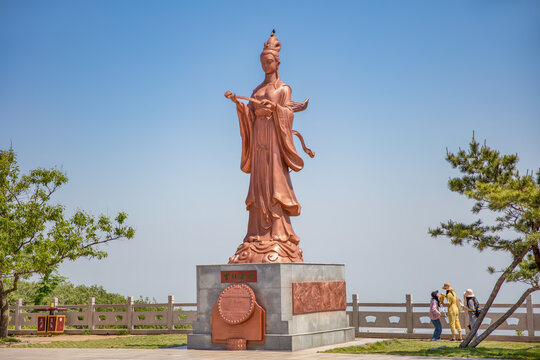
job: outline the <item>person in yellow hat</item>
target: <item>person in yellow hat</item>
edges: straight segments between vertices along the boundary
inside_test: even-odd
[[[448,311],[448,316],[449,324],[451,329],[452,337],[451,341],[456,341],[456,332],[460,341],[462,340],[461,328],[459,320],[459,307],[458,298],[455,292],[449,283],[444,283],[442,289],[446,291],[446,295]]]

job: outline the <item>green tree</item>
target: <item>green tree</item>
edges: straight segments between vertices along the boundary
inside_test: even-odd
[[[14,306],[17,299],[21,299],[23,304],[48,305],[53,297],[58,298],[60,305],[72,305],[87,304],[90,297],[94,297],[96,304],[123,304],[127,303],[126,297],[117,293],[113,293],[109,292],[99,285],[75,285],[64,278],[60,277],[59,283],[55,285],[51,292],[46,297],[40,298],[40,302],[36,302],[40,293],[43,283],[30,281],[19,280],[17,290],[9,294],[8,299],[9,306]],[[11,287],[11,281],[6,279],[7,285]]]
[[[57,287],[65,278],[59,275],[56,271],[56,269],[51,269],[43,275],[41,281],[37,285],[36,293],[32,301],[36,305],[41,304],[49,298],[51,294]]]
[[[68,179],[64,173],[56,169],[35,169],[21,176],[13,150],[0,150],[0,338],[7,336],[9,314],[7,294],[16,291],[20,279],[26,279],[33,275],[47,275],[65,260],[75,260],[80,257],[89,258],[102,258],[108,255],[98,245],[115,240],[124,238],[131,239],[134,235],[134,229],[125,224],[127,215],[121,212],[112,220],[105,216],[94,217],[81,210],[76,211],[72,217],[65,216],[65,207],[59,204],[51,204],[52,196]]]
[[[46,305],[50,303],[51,298],[56,297],[61,305],[70,305],[87,304],[90,297],[94,297],[97,304],[123,304],[127,302],[126,297],[116,293],[111,293],[107,291],[101,285],[75,285],[61,276],[58,284],[54,288],[48,295],[37,302],[38,296],[43,285],[41,281],[39,282],[19,280],[17,290],[9,294],[8,299],[8,304],[13,307],[18,299],[22,299],[23,304]],[[11,286],[11,281],[6,279],[7,286]]]
[[[117,293],[111,293],[107,291],[100,285],[74,285],[69,282],[64,282],[57,287],[52,293],[51,295],[59,299],[59,303],[75,305],[80,304],[87,304],[90,297],[94,297],[96,304],[123,304],[127,303],[126,297]]]
[[[446,160],[461,172],[462,176],[450,179],[448,183],[449,189],[474,200],[473,213],[477,214],[484,210],[490,211],[496,215],[494,222],[486,226],[480,218],[471,225],[450,220],[434,229],[428,229],[432,237],[445,236],[451,239],[451,243],[455,245],[469,244],[481,251],[487,249],[508,253],[512,261],[505,269],[497,270],[491,267],[487,270],[492,273],[499,272],[500,274],[485,305],[475,325],[460,346],[475,347],[509,317],[523,302],[529,294],[540,289],[539,279],[540,263],[540,233],[540,171],[536,182],[532,173],[520,174],[516,167],[518,160],[518,155],[502,155],[497,151],[488,147],[485,143],[481,146],[475,139],[474,134],[467,151],[460,149],[456,155],[447,151]],[[523,282],[529,286],[512,307],[473,341],[474,337],[504,282]]]

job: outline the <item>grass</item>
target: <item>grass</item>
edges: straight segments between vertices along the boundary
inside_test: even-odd
[[[187,336],[180,334],[169,334],[165,335],[140,335],[116,337],[76,341],[57,341],[46,343],[36,343],[12,345],[12,347],[37,348],[113,348],[136,349],[147,349],[168,348],[181,346],[187,344]]]
[[[21,342],[21,340],[13,337],[10,337],[6,338],[0,338],[0,344],[3,343],[17,343]]]
[[[482,358],[509,359],[535,359],[540,360],[540,344],[509,342],[484,341],[477,348],[459,348],[459,342],[452,342],[442,341],[436,342],[417,340],[404,340],[392,339],[364,345],[339,348],[324,351],[330,353],[365,354],[382,354],[397,355],[420,356],[471,357]]]

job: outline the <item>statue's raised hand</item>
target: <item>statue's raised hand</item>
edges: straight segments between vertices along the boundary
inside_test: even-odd
[[[239,104],[239,102],[235,94],[230,91],[226,91],[224,95],[227,99],[228,98],[236,104]]]

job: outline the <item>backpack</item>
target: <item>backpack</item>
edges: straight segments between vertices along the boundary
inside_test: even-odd
[[[476,297],[474,296],[469,299],[471,300],[473,300],[474,307],[473,308],[475,317],[479,317],[480,313],[479,303]],[[467,307],[468,305],[469,300],[467,300]]]

